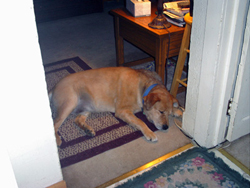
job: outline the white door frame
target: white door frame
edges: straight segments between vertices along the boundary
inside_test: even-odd
[[[189,69],[186,105],[186,109],[183,116],[183,129],[197,141],[201,146],[208,147],[212,147],[224,141],[226,129],[228,125],[227,107],[228,101],[232,95],[237,67],[239,63],[240,58],[247,11],[249,7],[249,0],[234,1],[234,0],[205,0],[194,2],[194,10],[191,36]]]

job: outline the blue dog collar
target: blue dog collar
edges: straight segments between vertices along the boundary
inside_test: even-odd
[[[143,98],[148,95],[151,90],[156,86],[159,84],[154,84],[150,86],[149,86],[144,93],[142,99],[142,104],[144,104],[144,99]]]

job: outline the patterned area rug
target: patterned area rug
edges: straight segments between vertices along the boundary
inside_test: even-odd
[[[214,152],[208,152],[206,149],[198,148],[188,150],[180,155],[170,159],[164,162],[150,170],[145,172],[141,175],[137,176],[123,184],[118,186],[112,186],[110,187],[125,188],[131,188],[129,187],[137,188],[141,187],[148,188],[245,188],[250,187],[250,182],[242,177],[239,173],[232,169],[220,158],[215,157]]]
[[[58,148],[61,166],[62,168],[67,166],[89,158],[111,149],[118,147],[131,141],[143,136],[141,132],[128,125],[124,122],[114,116],[114,114],[107,112],[103,113],[93,113],[88,117],[87,122],[90,126],[92,126],[96,133],[96,136],[94,137],[87,136],[84,131],[74,124],[74,120],[77,115],[72,114],[68,117],[59,129],[59,133],[62,138],[62,144],[60,148]],[[90,69],[92,69],[78,57],[67,59],[46,65],[44,66],[48,92],[56,85],[56,83],[69,74]],[[148,121],[144,115],[141,112],[136,114],[136,116],[144,121],[149,127],[152,131],[156,130],[155,126]],[[149,70],[153,66],[148,65]]]

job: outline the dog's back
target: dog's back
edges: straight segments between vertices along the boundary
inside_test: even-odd
[[[151,71],[143,69],[136,70],[138,71],[138,72],[146,76],[148,80],[153,82],[156,83],[163,84],[161,78],[155,71]]]
[[[77,97],[81,104],[87,105],[92,108],[91,111],[108,111],[115,112],[115,106],[118,98],[124,97],[132,100],[130,96],[120,96],[125,95],[124,90],[132,91],[136,93],[138,89],[138,85],[140,80],[138,76],[139,71],[130,68],[122,67],[110,67],[106,68],[93,69],[72,74],[69,75],[64,78],[55,86],[51,92],[49,92],[49,97],[57,107],[63,104],[67,98]]]

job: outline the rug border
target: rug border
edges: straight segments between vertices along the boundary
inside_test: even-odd
[[[83,70],[86,70],[93,69],[83,61],[80,57],[76,56],[76,57],[69,58],[58,61],[44,65],[44,67],[48,67],[57,65],[63,63],[70,62],[68,61],[73,61],[79,65]]]
[[[149,173],[155,174],[153,173],[160,168],[163,168],[167,164],[172,162],[177,159],[178,160],[177,162],[186,158],[186,155],[194,154],[196,152],[202,152],[203,156],[204,155],[211,160],[214,159],[216,159],[214,163],[219,166],[221,170],[228,172],[229,175],[235,179],[238,184],[241,183],[241,185],[250,185],[250,181],[242,176],[239,172],[234,169],[230,168],[226,162],[224,162],[222,158],[216,156],[214,152],[210,152],[208,149],[201,147],[195,147],[193,148],[187,149],[187,150],[171,158],[166,160],[159,164],[158,164],[151,169],[143,173],[146,177],[147,175],[148,177]],[[142,174],[139,174],[135,176],[120,184],[116,186],[113,184],[116,188],[124,188],[134,186],[142,178]],[[136,182],[132,181],[136,178],[140,178],[136,180]],[[192,153],[187,153],[190,152]]]
[[[65,70],[65,69],[71,74],[76,72],[69,66],[64,66],[66,67],[55,69],[50,71],[46,71],[45,73],[46,75],[59,71]]]

